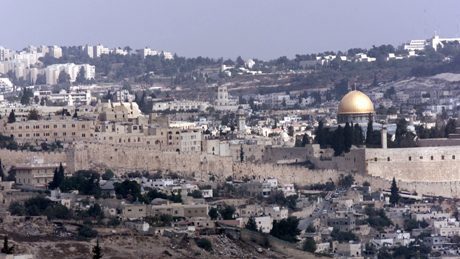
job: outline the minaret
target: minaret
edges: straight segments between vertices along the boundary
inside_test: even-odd
[[[382,125],[381,134],[381,145],[382,149],[387,149],[387,130],[386,125]]]

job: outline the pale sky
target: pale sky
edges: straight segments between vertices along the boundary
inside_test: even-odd
[[[374,45],[403,43],[411,39],[425,39],[431,37],[435,31],[442,37],[460,36],[460,0],[324,0],[229,0],[225,1],[215,0],[43,0],[0,0],[0,23],[2,27],[0,34],[0,45],[17,50],[29,45],[77,45],[101,43],[109,47],[123,47],[129,44],[133,49],[149,46],[155,49],[172,51],[181,56],[236,57],[269,59],[284,56],[292,57],[296,54],[304,54],[330,50],[345,50],[352,47],[361,47],[368,48]]]

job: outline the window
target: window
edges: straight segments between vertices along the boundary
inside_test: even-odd
[[[391,161],[390,157],[387,157],[387,161]]]
[[[410,155],[408,159],[409,159],[410,162],[412,159]]]
[[[377,162],[377,158],[375,156],[374,161]]]
[[[445,159],[444,155],[442,155],[441,158],[443,161]]]
[[[433,156],[429,157],[432,159],[430,160],[434,160],[434,157]]]
[[[452,155],[452,159],[455,160],[455,155]]]

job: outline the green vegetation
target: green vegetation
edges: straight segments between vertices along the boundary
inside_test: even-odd
[[[349,188],[353,185],[354,181],[354,177],[351,175],[350,174],[345,176],[342,173],[339,178],[339,180],[338,185],[343,188]]]
[[[112,179],[115,175],[111,169],[106,169],[104,173],[105,174],[102,174],[101,178],[104,180],[108,180]]]
[[[23,204],[18,202],[14,202],[9,205],[9,210],[12,215],[23,216],[47,216],[48,219],[66,219],[71,218],[72,215],[70,210],[66,207],[60,204],[54,202],[41,196],[37,196],[26,200]]]
[[[259,230],[257,229],[257,225],[254,217],[252,216],[250,217],[249,217],[248,221],[245,226],[245,228],[249,230],[255,231]]]
[[[425,221],[418,221],[414,219],[410,218],[404,220],[404,230],[409,232],[413,230],[414,229],[421,228],[425,228],[429,226],[429,225],[430,224]]]
[[[102,250],[99,244],[99,239],[97,239],[96,247],[95,245],[92,250],[93,256],[92,258],[95,259],[101,259],[103,257]]]
[[[229,220],[234,219],[234,215],[235,211],[236,211],[234,207],[229,205],[225,205],[221,208],[220,208],[219,212],[221,216],[224,220]]]
[[[121,198],[126,199],[132,202],[138,200],[141,196],[141,186],[135,181],[126,180],[122,182],[114,184],[115,190],[115,192],[118,198]]]
[[[195,241],[198,247],[199,247],[207,251],[212,251],[212,244],[210,240],[205,238],[200,238]]]
[[[392,184],[391,185],[391,189],[390,202],[393,206],[394,205],[398,204],[399,200],[400,200],[399,189],[397,186],[396,180],[393,176]]]
[[[49,184],[48,187],[49,189],[53,190],[57,188],[62,184],[65,179],[65,174],[64,169],[62,164],[61,162],[59,168],[56,168],[54,172],[53,179]]]
[[[98,233],[96,230],[95,230],[90,226],[86,224],[82,226],[78,229],[78,236],[85,239],[97,237]]]
[[[14,244],[13,246],[9,246],[9,243],[8,236],[5,236],[4,239],[3,246],[1,250],[1,252],[8,255],[9,254],[13,254],[14,252]]]
[[[334,229],[331,233],[331,237],[332,239],[340,242],[359,241],[359,238],[353,233],[349,231],[345,232],[346,231],[339,231],[338,229],[334,228]]]
[[[300,233],[300,230],[298,228],[299,219],[291,216],[286,219],[283,219],[279,221],[275,220],[273,222],[273,227],[271,231],[270,232],[271,235],[283,240],[290,242],[298,242],[297,237]]]
[[[171,226],[171,224],[174,220],[173,216],[164,214],[160,215],[158,215],[151,217],[146,217],[145,220],[148,223],[153,226],[158,227],[164,227]]]
[[[99,175],[97,172],[90,170],[81,170],[74,173],[76,174],[69,177],[66,177],[59,187],[63,192],[68,192],[72,190],[78,190],[80,194],[87,195],[92,195],[96,197],[100,197],[101,191],[99,184]]]
[[[308,252],[313,253],[315,252],[317,248],[316,243],[313,238],[309,237],[308,236],[303,244],[303,250]]]
[[[209,211],[208,213],[209,217],[213,220],[216,220],[217,219],[219,214],[218,215],[218,210],[216,208],[212,207]]]
[[[385,227],[392,225],[392,224],[391,220],[387,217],[384,210],[382,209],[376,209],[372,207],[366,207],[365,212],[368,216],[367,220],[370,226],[377,229],[377,230],[381,230]]]

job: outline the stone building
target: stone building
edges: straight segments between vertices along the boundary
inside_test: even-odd
[[[53,119],[51,120],[33,120],[10,123],[5,123],[0,129],[0,133],[4,135],[13,137],[17,142],[22,143],[29,142],[33,143],[38,142],[49,142],[54,141],[69,142],[76,141],[91,140],[94,135],[95,126],[93,121],[78,120],[72,119]]]
[[[53,163],[45,163],[43,159],[34,158],[30,163],[24,164],[19,164],[13,167],[16,173],[16,183],[21,185],[42,188],[47,188],[48,185],[53,179],[55,169],[59,167],[61,164]],[[65,168],[67,164],[63,163],[63,167]]]

